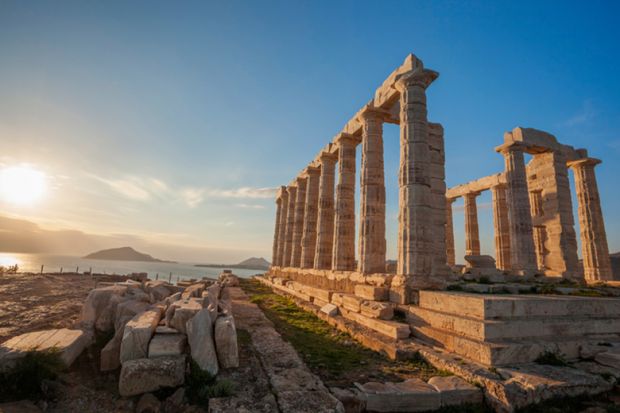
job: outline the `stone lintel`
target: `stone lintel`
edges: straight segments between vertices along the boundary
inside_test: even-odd
[[[477,180],[473,181],[450,188],[446,192],[446,198],[453,200],[457,198],[462,197],[469,193],[475,192],[479,193],[489,189],[494,186],[506,184],[506,178],[504,172],[480,178]]]
[[[407,72],[401,74],[396,77],[394,84],[395,90],[402,91],[407,84],[414,83],[418,84],[425,89],[435,80],[439,77],[439,73],[429,69],[420,68]]]
[[[391,112],[387,110],[380,108],[375,107],[371,102],[363,107],[357,112],[355,116],[361,124],[365,119],[370,118],[380,118],[383,122],[393,116]]]
[[[348,141],[356,145],[360,143],[361,143],[361,136],[349,134],[347,133],[342,132],[335,136],[333,143],[338,146],[344,141]]]
[[[583,158],[572,161],[570,161],[566,164],[571,168],[576,167],[583,165],[592,165],[594,166],[599,164],[602,162],[600,159],[587,157],[588,158]]]

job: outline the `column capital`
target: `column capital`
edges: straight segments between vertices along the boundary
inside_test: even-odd
[[[282,197],[286,192],[287,189],[286,186],[283,185],[279,187],[276,196],[276,202],[280,201]]]
[[[470,191],[472,192],[468,192],[463,195],[464,198],[474,198],[478,197],[481,193],[480,191]]]
[[[600,159],[587,157],[589,158],[583,158],[572,161],[570,161],[566,164],[571,168],[575,168],[575,169],[587,166],[591,166],[593,167],[603,162]]]
[[[341,131],[334,139],[334,143],[340,146],[345,143],[350,143],[354,145],[357,145],[361,141],[359,137],[357,137],[354,135],[342,132]]]
[[[446,197],[446,202],[450,204],[454,203],[458,198],[459,197],[454,197],[452,198]]]
[[[407,87],[411,85],[415,85],[420,86],[425,89],[435,80],[438,78],[439,74],[438,72],[428,69],[416,69],[411,71],[403,73],[397,76],[394,85],[395,89],[402,93]]]
[[[298,187],[301,184],[305,183],[306,179],[307,181],[307,176],[301,175],[297,177],[296,176],[295,181]]]
[[[374,106],[370,103],[368,103],[356,114],[356,118],[360,123],[364,123],[368,120],[376,120],[385,121],[385,118],[389,118],[391,115],[388,111],[378,108]]]
[[[322,163],[330,161],[336,162],[338,157],[336,153],[334,153],[327,151],[322,151],[317,157],[318,160]]]
[[[311,165],[307,167],[302,171],[303,176],[308,177],[311,175],[319,175],[320,173],[320,166],[311,166]]]
[[[496,147],[495,146],[495,151],[504,155],[505,155],[512,152],[525,152],[528,147],[529,146],[521,142],[508,142],[510,143],[505,143]]]

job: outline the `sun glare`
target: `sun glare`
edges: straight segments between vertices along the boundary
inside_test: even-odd
[[[6,202],[22,205],[32,204],[43,197],[47,188],[47,181],[45,173],[31,167],[23,165],[24,166],[11,166],[0,170],[0,198]]]

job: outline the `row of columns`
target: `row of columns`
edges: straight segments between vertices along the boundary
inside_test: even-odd
[[[528,191],[524,154],[524,145],[517,143],[499,146],[497,151],[504,155],[506,184],[497,184],[490,187],[492,195],[495,252],[497,268],[523,274],[532,273],[543,266],[542,258],[545,251],[546,234],[544,227],[532,225],[532,214],[541,214],[543,207],[541,193]],[[567,163],[574,173],[581,238],[584,275],[586,280],[609,280],[613,278],[611,268],[607,241],[594,168],[601,161],[591,158],[584,158]],[[465,255],[480,255],[480,246],[476,199],[480,192],[471,192],[463,195],[465,219]],[[452,204],[456,198],[446,200],[446,246],[449,265],[455,265],[454,248],[454,237],[452,219]]]

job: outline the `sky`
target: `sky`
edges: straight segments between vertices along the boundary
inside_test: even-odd
[[[23,205],[0,197],[0,215],[34,224],[38,233],[72,230],[108,241],[110,247],[139,240],[141,245],[157,245],[160,258],[201,262],[263,256],[270,259],[275,215],[274,193],[278,186],[288,183],[371,97],[377,87],[412,52],[441,75],[427,90],[429,119],[445,127],[446,179],[449,187],[503,170],[503,158],[492,149],[502,143],[503,133],[518,126],[542,129],[604,161],[596,170],[611,252],[620,250],[620,194],[615,177],[620,176],[620,28],[617,24],[620,3],[612,1],[567,2],[421,1],[122,1],[2,1],[0,8],[0,169],[25,165],[44,174],[47,185],[43,198]],[[397,212],[398,126],[384,125],[388,259],[396,256]],[[493,254],[492,216],[489,193],[478,198],[482,252]],[[464,234],[462,204],[456,203],[454,217],[457,258],[463,256]],[[45,247],[62,253],[84,253],[82,241]]]

